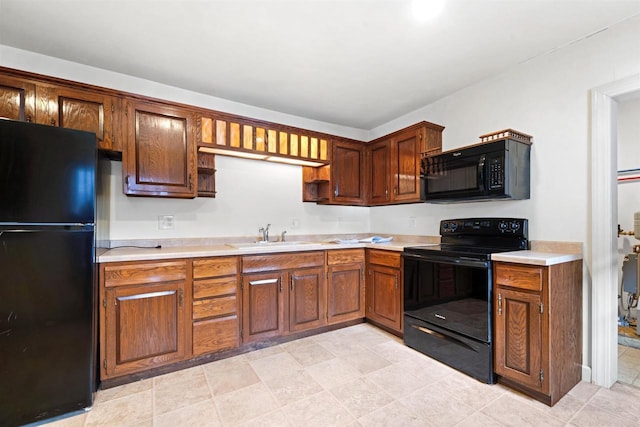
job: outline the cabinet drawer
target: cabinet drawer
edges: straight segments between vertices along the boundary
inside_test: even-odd
[[[185,260],[171,261],[149,263],[105,264],[103,270],[105,287],[162,282],[167,282],[179,280],[185,280],[187,276],[187,265]]]
[[[264,255],[251,255],[242,257],[242,273],[254,273],[311,267],[324,266],[324,251],[316,252],[298,252]]]
[[[495,263],[495,285],[507,286],[522,289],[536,291],[541,291],[544,278],[545,269],[541,267],[536,267],[520,265]]]
[[[211,279],[206,279],[194,280],[193,289],[193,298],[196,299],[215,297],[226,295],[236,294],[237,288],[237,279],[235,275],[230,277],[226,277]]]
[[[193,354],[196,355],[229,349],[237,347],[239,343],[238,324],[237,315],[198,322],[193,323]]]
[[[215,298],[196,301],[193,302],[193,319],[196,320],[211,317],[215,317],[233,314],[236,314],[236,296],[229,296],[227,297]]]
[[[346,250],[331,250],[327,251],[327,261],[328,265],[347,264],[363,262],[365,261],[364,249],[348,249]]]
[[[401,268],[401,253],[392,251],[370,249],[367,250],[368,254],[368,263],[386,266],[394,268]]]
[[[210,277],[233,275],[237,273],[238,269],[238,262],[236,257],[219,257],[221,258],[202,259],[193,261],[193,275],[194,279]]]

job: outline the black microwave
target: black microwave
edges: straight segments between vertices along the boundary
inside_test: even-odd
[[[448,203],[505,199],[518,200],[530,198],[530,144],[510,139],[501,139],[439,154],[421,159],[421,197],[423,201],[434,203]]]

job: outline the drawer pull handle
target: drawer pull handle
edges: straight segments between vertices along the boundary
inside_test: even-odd
[[[414,325],[410,325],[414,328],[420,331],[428,334],[443,340],[451,342],[472,351],[477,353],[478,351],[476,349],[464,342],[451,336],[448,336],[443,334],[427,328]]]
[[[251,281],[248,283],[251,285],[259,285],[272,284],[277,283],[279,279],[275,278],[276,279],[267,279]]]
[[[502,297],[500,293],[498,295],[498,315],[502,315]]]

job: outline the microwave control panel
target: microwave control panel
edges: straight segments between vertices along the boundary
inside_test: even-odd
[[[503,158],[494,158],[490,160],[489,171],[489,188],[494,189],[503,188],[504,184],[504,165]]]

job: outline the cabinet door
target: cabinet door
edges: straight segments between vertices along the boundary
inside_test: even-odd
[[[332,202],[339,204],[354,204],[356,205],[364,203],[364,185],[363,181],[364,164],[363,147],[362,145],[334,142],[333,146],[331,163],[332,197]]]
[[[542,391],[542,384],[540,380],[542,347],[542,330],[541,297],[539,293],[524,292],[497,287],[494,292],[495,344],[495,370],[497,374],[518,382],[530,388]]]
[[[366,316],[370,319],[399,332],[402,332],[402,296],[400,287],[401,273],[399,270],[383,266],[375,265],[371,265],[369,268],[366,297],[367,311]]]
[[[196,195],[197,183],[196,147],[194,137],[193,114],[187,110],[160,105],[129,101],[126,110],[126,146],[123,152],[123,179],[124,193],[128,195],[137,195],[184,198],[192,198]]]
[[[397,201],[405,202],[412,201],[420,201],[420,160],[418,134],[415,129],[399,134],[394,140],[393,146],[394,150],[392,156],[393,162],[391,175],[393,180],[393,193],[392,200]]]
[[[329,324],[337,323],[362,318],[365,316],[364,286],[364,263],[355,263],[357,264],[337,265],[328,267],[328,285],[327,287],[328,295],[327,299],[328,303],[327,312]]]
[[[316,328],[325,324],[325,291],[324,268],[319,267],[290,271],[289,276],[289,331],[296,332]]]
[[[105,293],[106,315],[106,365],[105,370],[108,377],[131,373],[182,360],[186,355],[185,324],[185,314],[183,298],[185,285],[184,281],[129,286],[119,286],[106,289]]]
[[[386,203],[390,201],[391,155],[391,145],[389,140],[374,145],[369,148],[369,153],[370,160],[368,168],[369,188],[369,196],[368,203],[375,204]]]
[[[52,86],[38,86],[38,123],[96,133],[97,148],[115,151],[122,151],[120,132],[120,122],[119,118],[121,106],[120,99],[99,93]]]
[[[284,332],[284,309],[283,305],[284,299],[284,275],[280,271],[261,274],[249,274],[243,276],[243,300],[242,311],[243,321],[242,332],[243,342],[245,343],[278,336]]]
[[[35,122],[35,95],[36,89],[35,84],[22,79],[0,75],[0,118],[4,118],[14,120],[31,122]]]

